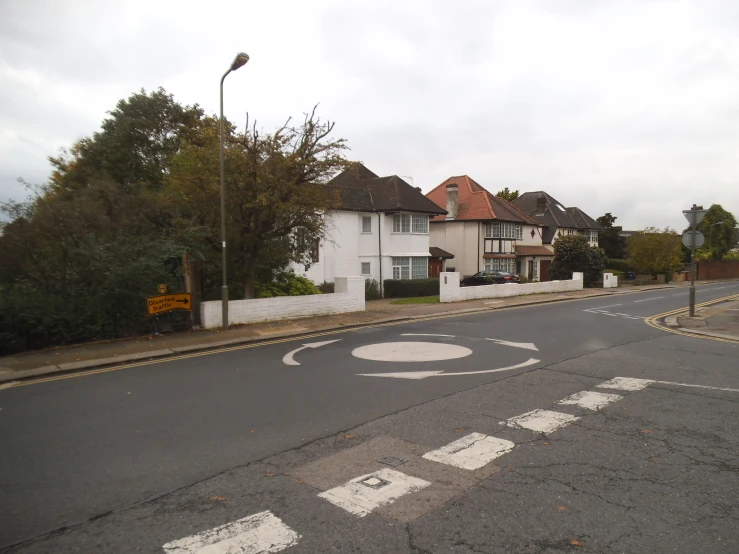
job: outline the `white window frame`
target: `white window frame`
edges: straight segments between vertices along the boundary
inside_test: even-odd
[[[366,276],[372,275],[371,274],[371,262],[360,262],[360,269],[361,275]],[[365,269],[365,265],[366,267],[366,272]]]
[[[512,274],[516,274],[516,258],[486,258],[484,264],[484,271],[502,271],[507,272]]]
[[[411,279],[424,279],[428,278],[428,258],[420,257],[411,257]]]
[[[393,214],[393,226],[392,230],[393,234],[418,234],[429,235],[429,216],[425,215],[402,213]]]
[[[429,234],[429,220],[428,216],[424,215],[413,214],[411,219],[412,221],[412,234]]]
[[[362,230],[360,231],[364,234],[371,234],[372,232],[372,217],[370,216],[362,216],[361,219]]]
[[[517,240],[523,240],[523,226],[515,223],[494,221],[496,222],[486,223],[485,230],[485,238],[497,238]]]
[[[393,280],[411,279],[411,266],[410,257],[392,257],[392,262]]]

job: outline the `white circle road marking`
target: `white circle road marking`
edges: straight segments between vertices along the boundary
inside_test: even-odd
[[[352,350],[352,355],[358,358],[375,361],[396,362],[422,362],[448,360],[469,356],[473,351],[468,348],[454,344],[421,342],[391,342],[366,345]]]

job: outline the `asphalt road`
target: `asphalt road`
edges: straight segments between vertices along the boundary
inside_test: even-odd
[[[691,384],[739,390],[739,349],[737,345],[675,335],[645,325],[644,317],[685,306],[688,294],[679,288],[550,304],[363,329],[179,359],[98,374],[0,390],[0,548],[25,552],[161,552],[165,543],[270,509],[302,537],[291,551],[557,552],[579,547],[604,552],[738,552],[736,494],[739,489],[738,421],[739,392],[686,387]],[[360,519],[316,494],[374,469],[375,458],[395,452],[410,460],[404,467],[430,484],[418,502],[403,500]],[[419,455],[465,436],[472,431],[511,441],[517,447],[485,468],[469,471],[424,460]],[[587,389],[624,397],[596,412],[571,405],[555,408],[578,418],[564,428],[543,435],[505,422],[535,408],[552,410],[558,400]],[[633,392],[593,388],[616,376],[664,381]],[[699,286],[699,303],[739,292],[739,282]],[[285,365],[282,357],[306,343],[336,341],[293,354],[298,365]],[[434,358],[424,362],[362,360],[359,356]]]

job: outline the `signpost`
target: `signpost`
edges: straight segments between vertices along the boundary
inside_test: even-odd
[[[689,293],[689,317],[694,317],[695,313],[695,279],[696,275],[695,252],[696,247],[700,247],[704,241],[704,237],[701,233],[697,231],[697,226],[703,218],[707,211],[702,206],[698,206],[694,204],[691,209],[682,211],[690,225],[690,230],[683,235],[683,244],[691,249],[691,283]],[[686,243],[686,237],[688,242]]]
[[[192,299],[190,293],[179,293],[175,294],[167,294],[148,297],[146,299],[147,312],[149,316],[157,316],[175,310],[182,310],[191,311]]]

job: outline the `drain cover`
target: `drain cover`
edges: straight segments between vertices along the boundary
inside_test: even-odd
[[[377,460],[378,462],[395,467],[403,464],[407,462],[408,460],[396,457],[390,456],[386,456]]]
[[[386,480],[373,476],[371,476],[361,481],[361,484],[373,489],[379,489],[391,483]]]

